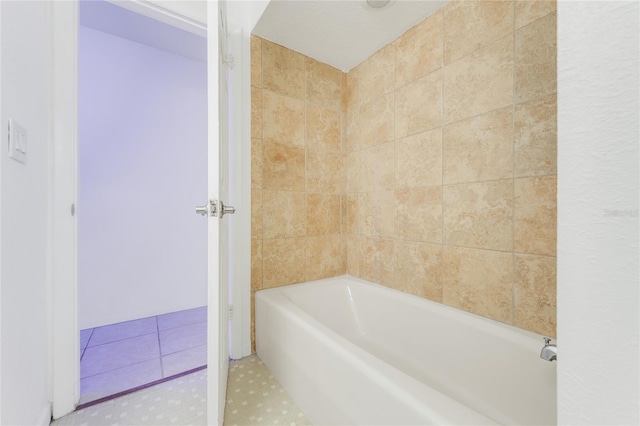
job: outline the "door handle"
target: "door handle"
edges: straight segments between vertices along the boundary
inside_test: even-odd
[[[204,206],[196,206],[195,210],[197,215],[198,214],[204,216],[217,216],[217,201],[215,200],[210,200],[208,204]]]
[[[235,207],[231,206],[225,206],[223,202],[221,200],[220,202],[220,216],[221,220],[222,218],[225,214],[234,214],[236,210]]]
[[[197,214],[204,216],[210,216],[214,217],[218,216],[218,200],[210,200],[208,205],[202,206],[196,206],[195,210]],[[219,217],[222,218],[226,214],[234,214],[236,210],[233,206],[225,206],[223,202],[220,200],[220,213]]]

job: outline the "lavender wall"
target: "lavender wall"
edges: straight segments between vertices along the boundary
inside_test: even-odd
[[[206,64],[84,27],[80,27],[79,48],[79,254],[79,324],[82,329],[205,305],[206,301],[206,220],[194,213],[194,206],[206,201],[207,153],[207,119]]]

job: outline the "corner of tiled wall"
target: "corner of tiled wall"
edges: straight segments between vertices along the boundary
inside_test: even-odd
[[[252,316],[255,291],[345,274],[346,260],[342,231],[342,210],[345,179],[343,169],[343,123],[345,113],[342,100],[346,76],[341,71],[267,40],[252,35],[251,41],[252,81]],[[255,324],[252,320],[252,343],[254,339]]]
[[[556,18],[554,1],[505,1],[451,2],[346,74],[267,40],[252,36],[252,304],[255,290],[333,276],[345,273],[542,334],[555,336],[556,198]]]

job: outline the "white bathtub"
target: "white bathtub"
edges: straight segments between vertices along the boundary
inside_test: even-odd
[[[538,358],[543,342],[542,336],[348,276],[256,292],[256,335],[258,356],[315,425],[484,425],[488,424],[537,425],[556,424],[556,364]]]

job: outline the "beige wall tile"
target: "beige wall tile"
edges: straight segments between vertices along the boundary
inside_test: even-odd
[[[306,219],[305,196],[305,192],[263,190],[263,232],[264,238],[275,238],[304,237],[306,234]]]
[[[394,138],[394,99],[393,92],[389,94],[375,99],[360,107],[358,114],[356,115],[358,131],[358,149],[362,149],[368,147],[392,141]]]
[[[360,194],[358,201],[359,216],[358,223],[360,227],[360,232],[364,235],[372,237],[393,238],[394,234],[394,209],[392,208],[394,201],[394,191],[378,191],[374,192],[368,192]]]
[[[303,282],[305,279],[305,238],[296,238],[294,239],[265,239],[263,242],[263,289],[276,287]]]
[[[359,152],[352,152],[347,155],[346,162],[346,193],[352,193],[359,191]]]
[[[359,104],[359,92],[360,78],[357,69],[359,67],[356,67],[352,70],[346,74],[346,91],[345,95],[346,105],[345,105],[347,110],[354,110],[358,108]]]
[[[438,245],[404,241],[395,241],[394,261],[395,281],[394,288],[398,290],[435,301],[442,302],[442,283],[441,276],[442,246]]]
[[[513,1],[460,1],[449,3],[444,9],[444,61],[448,64],[513,32],[514,28],[513,13]]]
[[[394,42],[395,54],[395,86],[400,87],[421,77],[441,67],[443,59],[443,15],[442,11],[438,11],[406,32]]]
[[[422,187],[442,184],[442,133],[441,129],[436,129],[404,138],[395,142],[395,188],[418,188]]]
[[[340,111],[342,98],[341,91],[341,82],[343,73],[339,70],[328,65],[307,57],[305,57],[306,77],[305,75],[306,91],[306,101],[336,111]]]
[[[548,58],[555,50],[555,2],[459,2],[425,20],[347,74],[270,42],[253,39],[252,55],[261,59],[252,65],[252,291],[346,273],[537,332],[551,335],[555,327],[555,258],[543,256],[555,255],[556,81],[548,82]],[[255,279],[261,266],[264,282],[258,284]],[[271,100],[285,97],[279,106]],[[256,90],[261,78],[264,91]]]
[[[407,189],[395,191],[395,237],[407,240],[440,243],[442,242],[442,186],[419,189]]]
[[[250,39],[250,44],[251,54],[250,58],[251,62],[251,85],[257,87],[262,87],[262,38],[252,35]]]
[[[347,109],[347,105],[349,100],[348,93],[348,84],[347,73],[345,73],[341,72],[341,111],[346,114]]]
[[[443,281],[443,302],[450,306],[503,322],[510,323],[512,319],[513,271],[513,254],[491,251],[452,247],[445,246],[443,250],[443,263],[442,267]]]
[[[506,180],[445,186],[443,196],[443,214],[444,244],[507,251],[513,250],[513,180]]]
[[[263,88],[291,97],[304,101],[305,83],[305,75],[304,56],[301,54],[276,44],[263,39],[262,42],[262,64]]]
[[[307,149],[307,161],[306,188],[307,192],[326,193],[337,193],[340,191],[341,179],[340,169],[341,165],[341,156],[340,152],[335,152],[323,150],[315,150]]]
[[[360,246],[359,237],[354,235],[347,235],[347,249],[346,253],[347,257],[347,268],[346,273],[350,275],[355,277],[359,277],[359,258]]]
[[[557,209],[556,205],[557,181],[556,176],[547,176],[545,177],[516,179],[514,193],[514,248],[516,252],[523,253],[556,256],[556,248]]]
[[[543,17],[551,13],[555,12],[557,8],[557,4],[556,0],[536,0],[532,1],[528,0],[515,0],[515,24],[517,29]]]
[[[345,148],[346,152],[351,152],[355,151],[359,149],[360,130],[359,127],[360,123],[359,112],[359,107],[355,106],[348,109],[346,113],[346,137]]]
[[[360,211],[359,204],[360,194],[350,194],[346,196],[346,215],[345,219],[346,231],[347,234],[360,234]]]
[[[510,106],[446,126],[443,131],[443,178],[445,184],[491,180],[510,178],[513,176],[513,116],[512,107]]]
[[[337,276],[345,273],[345,264],[342,254],[342,239],[340,235],[335,235],[331,236],[314,237],[306,239],[306,256],[305,260],[306,280],[308,281],[315,280]]]
[[[306,117],[306,133],[305,138],[307,148],[340,151],[340,117],[339,112],[311,104],[307,104]],[[304,117],[302,121],[303,129],[304,127]]]
[[[263,144],[262,140],[258,139],[251,139],[251,189],[262,189],[263,163]]]
[[[263,187],[266,189],[273,189],[305,191],[305,149],[301,147],[271,143],[264,145],[263,174]]]
[[[307,201],[306,205],[307,215],[307,236],[315,236],[340,234],[340,216],[341,210],[340,199],[340,195],[328,194],[307,193],[306,197]]]
[[[549,257],[515,254],[514,318],[514,325],[550,337],[556,337],[556,257]]]
[[[381,49],[365,61],[353,69],[349,74],[353,73],[356,83],[354,94],[357,96],[357,104],[363,105],[390,92],[394,89],[394,50],[392,45],[388,45]]]
[[[515,176],[518,177],[557,174],[557,107],[556,94],[544,98],[516,105],[515,110]]]
[[[391,142],[360,151],[359,173],[360,191],[369,191],[392,190],[394,187],[394,144]]]
[[[263,90],[263,140],[267,142],[304,146],[305,142],[305,106],[304,102],[290,97],[280,95],[274,92]]]
[[[390,287],[394,287],[394,240],[388,239],[376,239],[362,237],[360,241],[359,266],[359,274],[361,278]]]
[[[514,59],[515,75],[515,99],[516,103],[527,101],[550,95],[557,92],[557,46],[556,13],[547,16],[517,30],[515,37],[515,55]]]
[[[446,99],[444,113],[445,123],[449,123],[488,112],[511,104],[513,97],[513,37],[507,36],[444,67],[444,91]]]
[[[340,211],[339,215],[340,229],[340,233],[344,235],[347,234],[347,222],[346,224],[347,216],[347,210],[348,206],[347,199],[347,195],[341,193],[340,198]],[[344,252],[346,256],[346,240],[342,243],[345,244],[345,250]]]
[[[263,203],[262,190],[251,190],[251,233],[252,239],[263,239]]]
[[[347,177],[347,169],[346,165],[347,161],[343,151],[338,154],[340,155],[339,160],[340,158],[340,182],[339,191],[342,195],[346,194]]]
[[[258,88],[252,87],[251,90],[251,137],[254,138],[262,139],[263,124],[262,119],[262,90]]]
[[[443,91],[442,70],[437,70],[396,90],[395,109],[395,139],[401,138],[441,126],[442,124],[442,101]]]
[[[262,240],[251,240],[251,291],[254,292],[262,289]]]

